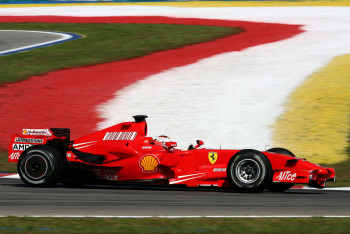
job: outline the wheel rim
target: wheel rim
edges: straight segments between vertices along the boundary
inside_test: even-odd
[[[24,170],[25,168],[25,174],[32,179],[37,180],[38,180],[44,177],[47,172],[48,168],[48,165],[46,160],[42,155],[34,154],[35,155],[30,155],[27,159],[26,158]]]
[[[240,162],[239,163],[236,168],[236,174],[238,179],[243,183],[249,184],[253,183],[259,178],[261,171],[259,164],[255,161],[250,159],[245,159]]]

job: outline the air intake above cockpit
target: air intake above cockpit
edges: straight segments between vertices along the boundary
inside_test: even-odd
[[[148,116],[146,115],[134,115],[136,116],[132,116],[135,120],[136,123],[142,122],[146,122],[146,118],[148,118]]]

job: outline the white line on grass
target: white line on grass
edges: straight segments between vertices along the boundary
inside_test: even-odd
[[[338,215],[340,216],[334,215],[313,216],[311,215],[275,215],[277,216],[269,215],[264,215],[246,216],[242,215],[242,216],[191,216],[108,216],[80,215],[10,215],[13,217],[23,217],[42,218],[46,217],[47,218],[118,218],[122,219],[127,218],[135,219],[156,218],[181,219],[179,218],[349,218],[350,216]],[[0,216],[1,217],[7,217],[9,216],[3,215]]]

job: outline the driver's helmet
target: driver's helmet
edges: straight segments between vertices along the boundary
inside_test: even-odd
[[[160,136],[159,136],[155,138],[154,139],[154,144],[165,148],[168,148],[165,143],[168,142],[172,141],[171,140],[168,136],[162,135]]]

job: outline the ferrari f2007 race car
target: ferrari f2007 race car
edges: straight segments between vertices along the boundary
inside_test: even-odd
[[[86,183],[98,183],[102,182],[148,184],[160,184],[169,186],[178,185],[191,187],[206,186],[231,187],[241,191],[250,192],[259,192],[267,189],[271,191],[280,192],[287,190],[295,184],[306,184],[318,188],[323,188],[327,181],[335,181],[335,171],[331,168],[325,168],[296,157],[288,150],[281,148],[273,148],[263,152],[251,149],[236,150],[212,149],[202,148],[203,142],[198,139],[196,147],[191,145],[187,150],[176,149],[178,143],[170,141],[165,135],[155,139],[147,136],[146,115],[133,116],[135,121],[122,123],[74,140],[70,141],[70,128],[24,129],[22,134],[13,134],[9,148],[9,162],[17,162],[18,172],[23,182],[29,186],[48,187],[60,182],[69,185],[80,185]]]

